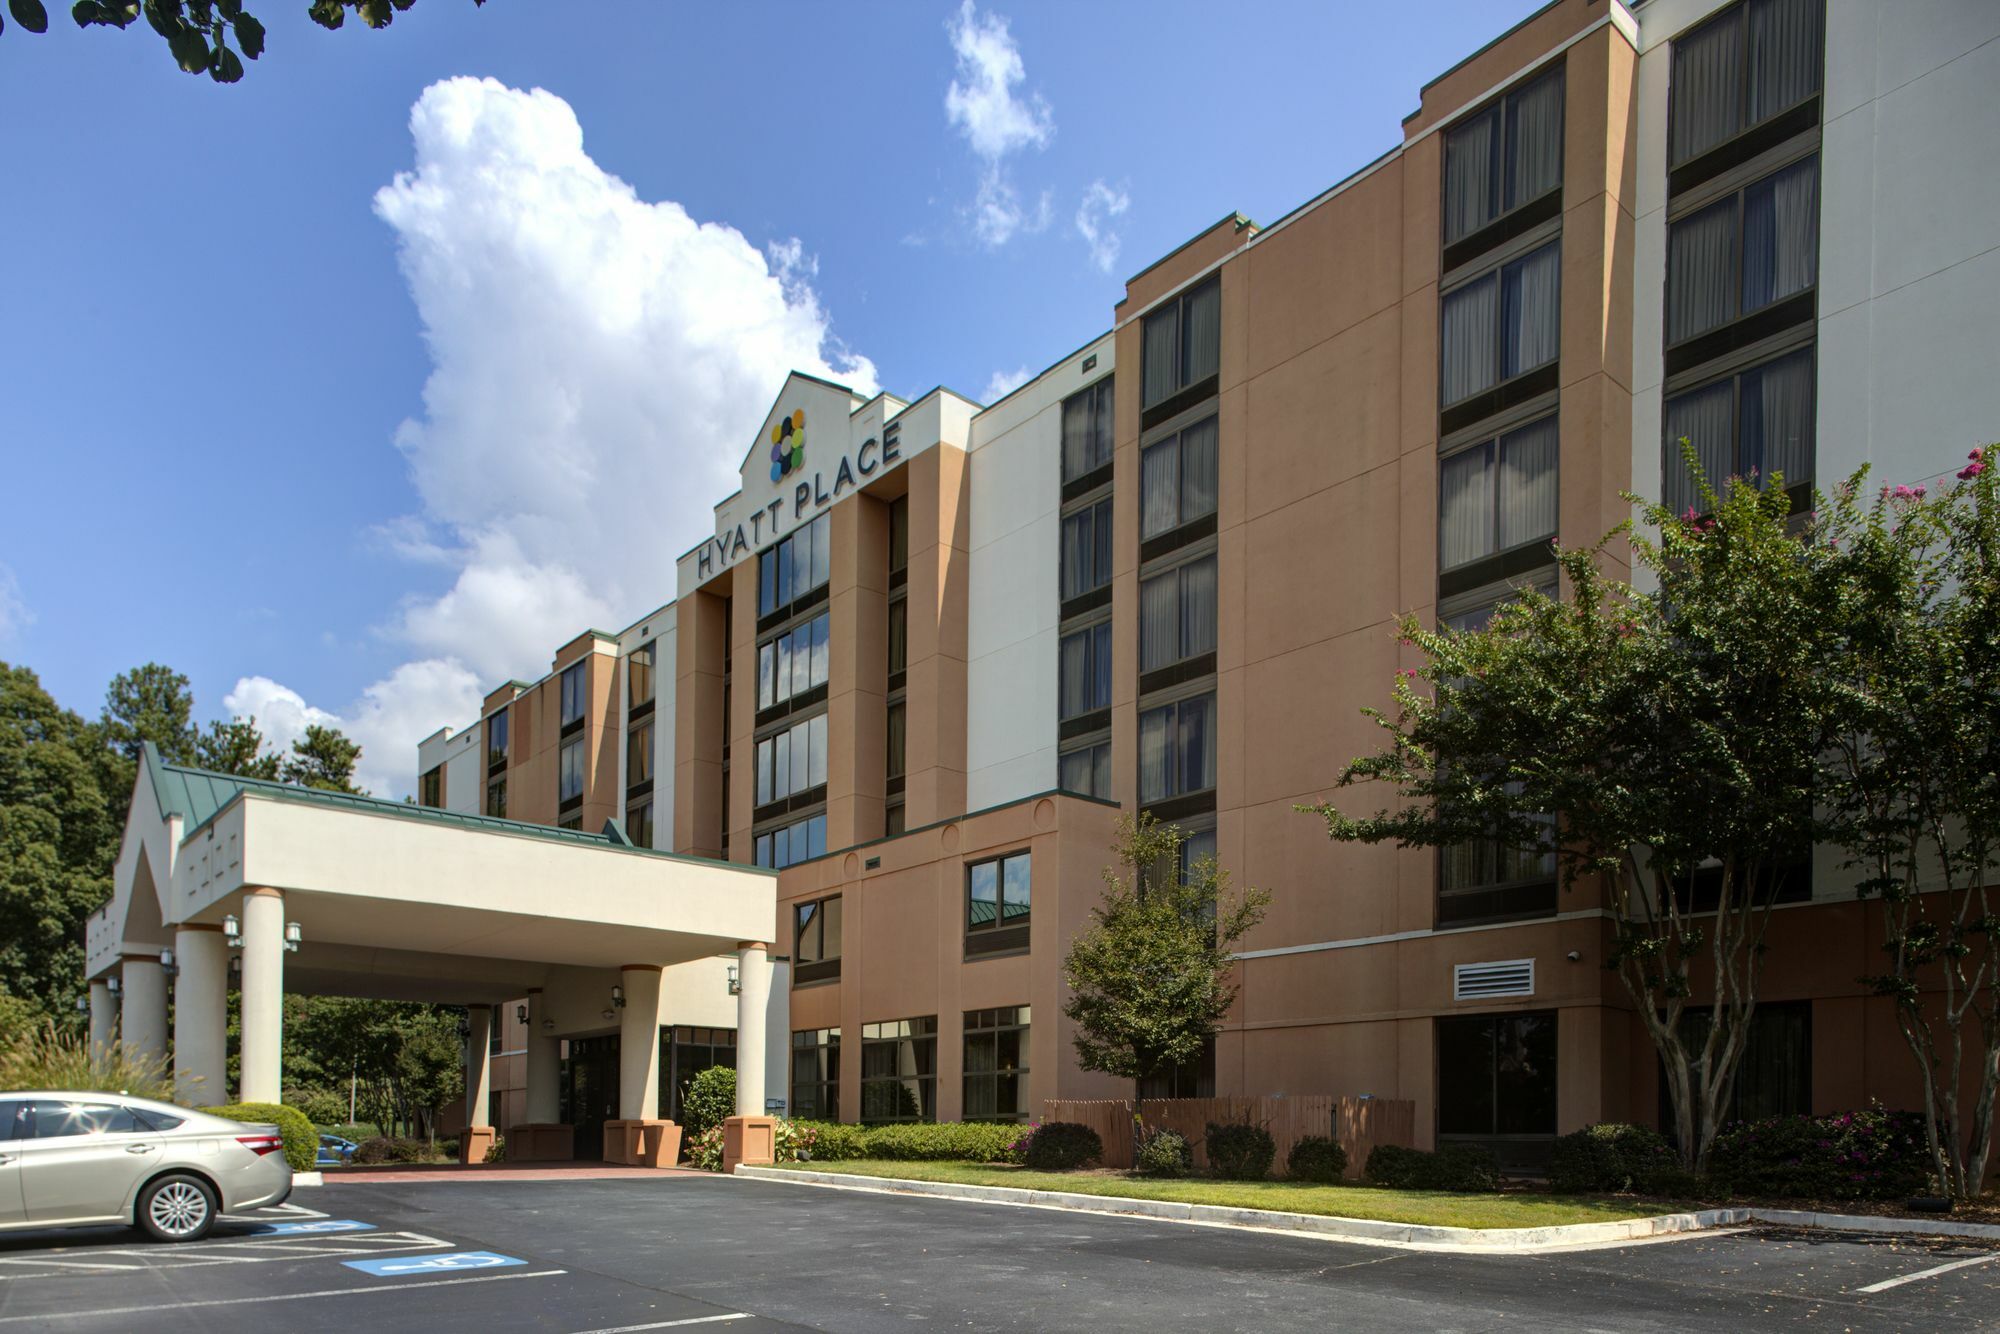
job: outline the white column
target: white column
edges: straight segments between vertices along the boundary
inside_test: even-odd
[[[532,1124],[557,1124],[560,1118],[560,1042],[542,1026],[548,1010],[545,994],[539,988],[528,991],[529,1018],[525,1060],[526,1120]]]
[[[121,970],[122,1039],[128,1051],[138,1059],[158,1060],[167,1056],[167,997],[165,972],[157,957],[129,955],[122,959]]]
[[[770,989],[770,968],[767,945],[762,942],[738,942],[737,1046],[737,1115],[761,1117],[765,1115],[765,1077],[767,1034],[766,1016]]]
[[[116,1039],[118,1016],[116,1001],[106,978],[96,978],[89,981],[89,1014],[90,1052],[93,1060],[109,1048]]]
[[[247,889],[242,902],[242,974],[240,988],[240,1101],[277,1103],[282,1094],[281,1045],[284,956],[284,902],[281,892],[268,888]]]
[[[488,1112],[491,1086],[490,1051],[493,1014],[491,1007],[486,1005],[472,1005],[467,1008],[468,1031],[465,1070],[466,1127],[485,1127],[489,1125]]]
[[[620,968],[624,1005],[620,1012],[620,1120],[654,1120],[660,1118],[658,1097],[662,970],[658,965],[627,965]]]
[[[178,1100],[189,1106],[213,1106],[228,1103],[226,1044],[228,968],[228,946],[219,926],[183,925],[177,929],[175,951],[178,968],[174,986],[174,1064]]]

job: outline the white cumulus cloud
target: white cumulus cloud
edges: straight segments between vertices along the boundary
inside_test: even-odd
[[[376,529],[375,542],[425,568],[451,572],[444,592],[407,598],[383,628],[417,655],[342,710],[379,795],[400,795],[414,786],[415,742],[438,726],[471,720],[484,685],[545,674],[555,648],[590,626],[613,630],[673,595],[675,559],[710,531],[712,504],[737,486],[738,467],[787,371],[795,369],[874,392],[875,366],[840,343],[812,285],[818,266],[799,238],[773,239],[762,249],[725,222],[697,220],[673,200],[647,200],[591,158],[572,107],[547,90],[520,91],[491,79],[453,78],[427,87],[410,113],[415,162],[374,196],[375,214],[392,229],[432,362],[421,410],[395,433],[418,497],[417,511]]]
[[[980,184],[970,212],[974,234],[989,247],[1002,246],[1018,232],[1046,229],[1052,212],[1051,196],[1044,192],[1033,207],[1025,206],[1007,174],[1005,159],[1024,150],[1045,148],[1056,132],[1052,109],[1040,93],[1018,94],[1015,87],[1026,82],[1026,67],[1005,16],[978,13],[972,0],[966,0],[946,25],[956,59],[957,73],[946,90],[947,122],[959,131],[980,161]]]
[[[33,623],[35,616],[23,597],[17,578],[9,566],[0,563],[0,641],[11,639]]]
[[[989,405],[1011,393],[1033,378],[1033,373],[1027,366],[1022,366],[1013,371],[996,370],[990,378],[983,392],[983,401]]]
[[[1116,262],[1121,246],[1121,236],[1111,228],[1110,221],[1126,213],[1130,205],[1129,195],[1125,191],[1108,186],[1101,180],[1096,180],[1086,189],[1075,218],[1075,228],[1088,246],[1092,263],[1101,271],[1109,273]]]

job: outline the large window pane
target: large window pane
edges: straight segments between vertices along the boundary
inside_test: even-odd
[[[1674,42],[1670,98],[1669,162],[1676,166],[1795,106],[1819,91],[1822,80],[1822,0],[1747,0]]]
[[[1186,350],[1185,384],[1192,385],[1216,374],[1219,368],[1220,316],[1220,283],[1211,279],[1186,297],[1184,321]]]
[[[1749,11],[1749,123],[1756,124],[1790,108],[1819,90],[1821,82],[1821,16],[1823,0],[1751,0]]]
[[[1150,446],[1141,454],[1141,536],[1144,540],[1177,526],[1180,489],[1179,478],[1180,455],[1178,437],[1173,437]]]
[[[1683,443],[1692,444],[1708,483],[1720,492],[1734,467],[1734,382],[1728,379],[1667,399],[1664,414],[1665,452],[1663,463],[1664,491],[1667,505],[1675,512],[1706,509],[1692,475],[1683,463]]]
[[[632,785],[651,781],[654,775],[654,729],[651,722],[627,732],[627,784]]]
[[[1733,11],[1674,42],[1671,72],[1670,121],[1670,163],[1683,163],[1735,134],[1740,126],[1743,71],[1742,15]]]
[[[1110,798],[1110,747],[1107,741],[1061,753],[1059,760],[1058,786],[1063,791],[1104,798]]]
[[[1555,534],[1557,525],[1559,435],[1556,418],[1546,418],[1502,437],[1499,443],[1498,486],[1498,509],[1495,526],[1497,548],[1502,551]]]
[[[1219,366],[1220,318],[1220,282],[1213,278],[1144,317],[1142,386],[1143,406],[1150,408],[1177,392],[1217,374]]]
[[[1493,1024],[1488,1017],[1437,1020],[1438,1133],[1448,1135],[1491,1135],[1494,1126],[1493,1089]]]
[[[1501,110],[1498,104],[1450,129],[1445,136],[1445,240],[1452,243],[1480,229],[1498,215],[1498,171],[1497,148]]]
[[[1179,571],[1169,571],[1141,582],[1140,616],[1141,671],[1151,671],[1177,660],[1179,645],[1178,625]]]
[[[1726,323],[1738,314],[1735,288],[1738,201],[1732,196],[1671,225],[1669,241],[1666,325],[1668,343],[1676,343]]]
[[[1555,361],[1559,348],[1559,307],[1560,247],[1552,243],[1510,264],[1502,271],[1503,313],[1502,380]]]
[[[1106,378],[1065,400],[1062,411],[1062,475],[1065,482],[1086,474],[1111,462],[1113,445],[1113,377]]]
[[[1063,596],[1065,600],[1089,593],[1110,580],[1112,528],[1111,502],[1108,498],[1063,517],[1061,561]]]
[[[563,746],[559,754],[559,796],[562,802],[581,797],[584,784],[584,741],[579,738]]]
[[[655,643],[648,643],[634,650],[627,659],[628,710],[654,700],[654,674],[656,655]]]
[[[1744,373],[1740,394],[1741,428],[1738,462],[1746,473],[1753,469],[1764,480],[1779,472],[1788,487],[1812,481],[1815,437],[1814,371],[1812,353],[1808,348]]]
[[[1564,79],[1561,67],[1508,96],[1506,104],[1505,151],[1506,173],[1504,207],[1509,210],[1538,198],[1562,183]]]
[[[1149,407],[1169,396],[1180,387],[1179,352],[1179,303],[1173,303],[1145,318],[1143,329],[1143,388],[1145,405]]]
[[[1493,516],[1491,446],[1482,444],[1440,460],[1440,569],[1448,570],[1492,553],[1493,547]]]
[[[1180,567],[1180,639],[1179,656],[1184,659],[1215,651],[1217,629],[1217,563],[1213,555]]]
[[[1212,417],[1188,427],[1181,435],[1180,491],[1181,497],[1179,521],[1184,524],[1215,512],[1217,503],[1217,456],[1218,418]]]
[[[1103,622],[1064,635],[1059,646],[1061,716],[1065,719],[1110,706],[1111,644],[1109,622]]]
[[[1173,707],[1168,706],[1141,713],[1139,721],[1139,777],[1140,801],[1148,802],[1161,800],[1171,794],[1170,767],[1170,746],[1173,723]]]
[[[1489,388],[1496,382],[1498,359],[1498,277],[1491,274],[1446,294],[1442,303],[1442,352],[1441,391],[1443,403],[1448,406]]]
[[[1029,917],[1031,908],[1031,856],[1027,852],[1007,857],[1002,864],[1001,920],[1003,924],[1015,924]]]
[[[1445,237],[1447,245],[1474,233],[1500,216],[1559,187],[1562,178],[1563,70],[1559,66],[1447,131],[1445,141]]]
[[[1743,197],[1743,276],[1742,309],[1747,314],[1812,287],[1816,280],[1818,220],[1818,160],[1817,155],[1792,165],[1748,187]]]

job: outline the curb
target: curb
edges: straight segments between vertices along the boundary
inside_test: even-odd
[[[1333,1239],[1431,1250],[1518,1253],[1643,1241],[1757,1222],[1838,1230],[1954,1236],[2000,1240],[2000,1226],[1745,1208],[1724,1208],[1595,1223],[1524,1228],[1480,1229],[1389,1222],[1331,1216],[1007,1187],[982,1186],[742,1165],[735,1168],[736,1176],[830,1188],[904,1194],[1316,1235]]]

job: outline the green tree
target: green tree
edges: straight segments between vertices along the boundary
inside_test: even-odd
[[[1954,485],[1886,488],[1864,509],[1852,484],[1836,494],[1828,536],[1842,563],[1848,636],[1835,666],[1854,699],[1852,725],[1836,738],[1830,804],[1862,898],[1880,900],[1887,967],[1865,981],[1895,1004],[1898,1027],[1919,1071],[1934,1169],[1948,1194],[1964,1200],[1979,1196],[1989,1161],[2000,1081],[2000,800],[2000,504],[2000,471],[1988,466],[1988,450],[1976,450]]]
[[[198,732],[191,720],[193,701],[187,677],[159,663],[150,662],[115,676],[108,686],[98,728],[102,743],[99,780],[116,837],[122,836],[143,743],[152,741],[166,761],[185,764],[194,761]]]
[[[463,1093],[463,1051],[458,1029],[463,1012],[452,1007],[342,997],[287,997],[284,1036],[287,1083],[325,1088],[345,1094],[352,1080],[361,1117],[392,1133],[400,1131],[434,1138],[438,1112]]]
[[[308,726],[304,734],[293,742],[291,756],[284,761],[282,772],[283,780],[288,783],[328,791],[365,795],[354,783],[353,776],[362,748],[348,740],[338,728],[315,724]]]
[[[1481,630],[1460,632],[1405,617],[1401,633],[1423,664],[1400,671],[1391,710],[1366,710],[1389,735],[1385,749],[1347,765],[1338,786],[1362,786],[1397,803],[1357,817],[1331,803],[1317,808],[1334,840],[1441,850],[1479,841],[1557,861],[1563,892],[1598,885],[1614,922],[1610,959],[1662,1059],[1684,1165],[1701,1171],[1727,1110],[1756,1003],[1772,905],[1823,829],[1813,807],[1824,748],[1842,716],[1843,693],[1830,674],[1839,623],[1828,551],[1794,528],[1782,477],[1736,482],[1724,500],[1702,483],[1711,518],[1645,507],[1656,541],[1623,526],[1596,548],[1557,552],[1569,592],[1560,599],[1526,591]],[[1607,546],[1622,534],[1656,587],[1648,593],[1605,576],[1599,567]]]
[[[1121,818],[1114,847],[1116,861],[1104,870],[1104,891],[1087,927],[1072,940],[1064,961],[1064,977],[1070,993],[1062,1012],[1077,1025],[1074,1045],[1079,1067],[1134,1081],[1134,1117],[1139,1117],[1143,1080],[1199,1057],[1238,995],[1232,946],[1261,921],[1271,894],[1255,887],[1232,893],[1228,876],[1211,857],[1199,857],[1180,872],[1185,832],[1143,814]]]
[[[94,729],[75,713],[58,707],[30,669],[0,663],[0,990],[31,1003],[60,1023],[73,1025],[83,970],[85,920],[107,897],[121,830],[109,818],[100,782],[102,749]]]
[[[265,749],[265,740],[253,717],[236,717],[227,722],[212,720],[207,731],[197,737],[194,747],[194,763],[203,769],[250,778],[277,781],[281,775],[281,757]]]
[[[217,83],[233,83],[244,77],[243,59],[258,60],[266,45],[266,33],[262,23],[246,11],[241,0],[75,0],[70,14],[79,27],[106,26],[124,29],[142,18],[166,42],[169,53],[183,71],[193,74],[207,73]],[[410,9],[416,0],[309,0],[307,11],[313,21],[330,30],[342,27],[349,9],[369,28],[388,27],[396,13]],[[44,0],[7,0],[10,14],[23,29],[38,34],[46,32],[50,18]]]

